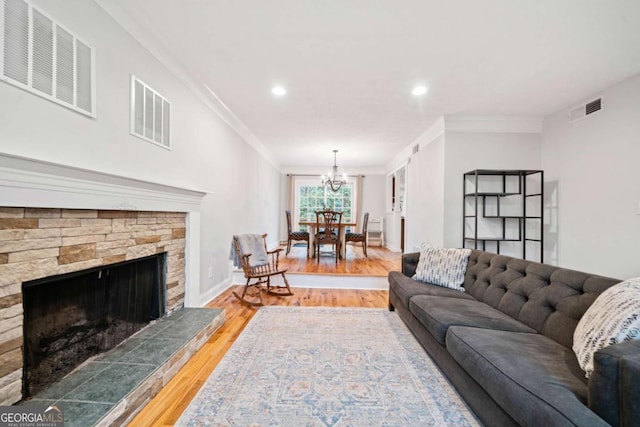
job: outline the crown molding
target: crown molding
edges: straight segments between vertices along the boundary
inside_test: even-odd
[[[439,137],[444,134],[445,130],[445,124],[444,117],[439,117],[434,124],[421,135],[413,141],[410,147],[412,147],[418,144],[422,147],[427,145],[432,142]]]
[[[144,48],[152,55],[174,76],[202,102],[233,130],[248,144],[276,169],[280,171],[280,166],[268,149],[231,110],[221,100],[207,85],[190,75],[188,71],[175,60],[175,56],[162,36],[152,28],[147,19],[129,8],[123,7],[110,0],[93,0]]]
[[[458,132],[503,133],[542,133],[543,129],[543,117],[531,116],[482,115],[445,115],[443,119],[445,131]]]
[[[388,173],[407,163],[413,154],[413,149],[417,144],[421,148],[429,144],[439,137],[449,132],[506,133],[522,133],[541,134],[543,130],[543,117],[531,116],[482,115],[446,115],[440,117],[421,135],[397,154],[386,166],[386,172]]]
[[[394,171],[406,164],[408,159],[413,155],[413,149],[417,144],[421,148],[434,141],[434,140],[445,133],[445,124],[444,117],[439,117],[427,130],[398,153],[387,165],[385,169],[385,173],[389,173]]]

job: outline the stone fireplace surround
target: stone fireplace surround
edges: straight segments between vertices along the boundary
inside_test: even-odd
[[[0,293],[0,368],[0,404],[12,404],[22,399],[23,338],[22,282],[107,265],[160,253],[167,252],[166,286],[167,290],[167,314],[183,306],[185,293],[185,214],[172,212],[147,212],[92,210],[76,210],[0,207]]]
[[[189,289],[198,289],[197,275],[199,268],[199,208],[201,199],[205,193],[34,160],[0,154],[0,405],[10,405],[22,399],[23,333],[22,282],[143,257],[167,251],[167,313],[183,306],[201,306],[197,293]]]

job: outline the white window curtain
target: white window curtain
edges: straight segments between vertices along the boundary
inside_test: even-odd
[[[363,193],[363,186],[364,176],[360,175],[357,178],[357,197],[356,201],[357,223],[356,227],[358,232],[362,232],[363,222],[364,213],[362,209]]]

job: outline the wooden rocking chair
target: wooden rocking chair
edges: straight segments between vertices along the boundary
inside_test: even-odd
[[[242,235],[233,237],[233,242],[237,256],[244,273],[244,275],[247,280],[241,295],[238,295],[234,290],[233,295],[243,303],[250,306],[263,306],[262,297],[263,285],[266,285],[266,293],[278,296],[288,296],[293,295],[285,275],[286,269],[280,269],[278,265],[279,261],[279,254],[283,249],[279,248],[272,251],[267,251],[266,240],[267,234],[262,235]],[[272,286],[270,278],[275,275],[282,275],[284,285]]]

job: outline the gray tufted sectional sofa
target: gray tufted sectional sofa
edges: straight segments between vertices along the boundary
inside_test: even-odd
[[[579,320],[599,294],[620,280],[584,273],[481,251],[473,250],[465,273],[464,292],[418,282],[410,278],[414,274],[419,258],[419,253],[403,254],[402,271],[389,273],[389,309],[396,311],[481,421],[488,426],[573,426],[640,425],[640,341],[632,341],[607,347],[596,353],[594,373],[588,381],[579,366],[572,348],[573,334]]]

